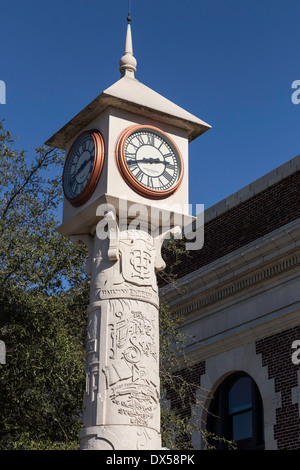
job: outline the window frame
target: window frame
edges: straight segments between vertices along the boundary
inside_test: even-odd
[[[262,399],[258,388],[255,382],[251,376],[244,372],[236,372],[225,378],[216,391],[210,405],[207,417],[207,430],[219,436],[219,440],[216,441],[209,438],[209,443],[214,446],[219,450],[224,450],[228,448],[228,444],[220,439],[222,438],[228,441],[233,441],[233,421],[232,417],[251,410],[252,414],[252,436],[244,439],[236,440],[235,442],[239,450],[263,450],[265,447],[264,440],[263,417],[263,408]],[[229,393],[232,388],[240,379],[245,377],[250,378],[251,394],[252,400],[251,407],[245,409],[240,412],[232,413],[229,412]]]

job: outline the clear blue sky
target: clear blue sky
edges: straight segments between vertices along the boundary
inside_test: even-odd
[[[293,80],[300,80],[299,40],[300,0],[132,0],[131,5],[134,54],[138,62],[137,79],[211,125],[212,129],[190,144],[190,202],[210,206],[292,158],[300,153],[300,105],[294,105],[291,100]],[[125,36],[128,0],[11,0],[0,4],[0,79],[6,83],[6,105],[0,105],[0,118],[6,118],[6,126],[13,135],[19,136],[19,146],[29,149],[39,146],[106,88],[119,79],[119,60],[123,53]]]

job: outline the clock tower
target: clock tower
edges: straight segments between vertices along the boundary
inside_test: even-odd
[[[81,449],[116,450],[160,449],[159,329],[158,325],[159,303],[155,271],[165,267],[160,254],[161,244],[170,233],[178,234],[185,221],[191,220],[187,212],[188,198],[188,143],[208,130],[210,126],[141,83],[135,77],[137,63],[132,51],[131,18],[128,14],[125,48],[120,64],[121,79],[104,91],[47,141],[47,145],[66,150],[66,160],[63,175],[64,198],[62,223],[57,230],[75,243],[84,242],[89,248],[87,271],[91,277],[90,302],[87,313],[86,386],[84,397],[83,429],[80,434]]]

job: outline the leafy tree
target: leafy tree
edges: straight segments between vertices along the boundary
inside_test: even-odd
[[[41,446],[43,442],[74,446],[72,440],[78,441],[79,420],[82,406],[83,374],[86,322],[85,306],[88,296],[88,283],[83,270],[86,254],[84,246],[75,246],[55,231],[58,222],[55,214],[62,200],[60,177],[64,158],[63,153],[46,147],[38,148],[31,159],[25,151],[17,152],[14,148],[14,140],[1,121],[0,126],[0,266],[0,338],[5,341],[7,352],[7,364],[0,367],[0,414],[2,423],[0,430],[0,448],[5,449]]]
[[[58,294],[64,290],[64,282],[76,285],[82,278],[82,263],[74,262],[74,252],[76,257],[78,253],[68,241],[54,231],[58,223],[55,214],[62,201],[61,178],[61,169],[64,159],[64,153],[45,147],[37,148],[34,156],[30,159],[25,151],[18,152],[13,149],[14,140],[9,132],[4,130],[3,121],[0,125],[0,192],[1,196],[0,205],[0,257],[1,279],[2,285],[16,286],[24,291],[29,292],[35,289],[46,294]]]

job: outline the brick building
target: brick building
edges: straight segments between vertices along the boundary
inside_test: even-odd
[[[240,449],[300,449],[300,365],[292,358],[294,341],[300,340],[300,177],[300,155],[205,211],[204,218],[204,247],[200,250],[191,252],[178,266],[178,285],[176,290],[168,286],[161,286],[161,298],[167,300],[173,313],[184,318],[183,330],[186,334],[186,356],[193,365],[191,371],[185,372],[196,386],[194,404],[190,412],[193,420],[198,419],[203,429],[227,439],[234,439]],[[203,433],[197,431],[192,434],[192,444],[195,449],[205,449]],[[176,396],[169,395],[171,405],[176,406]],[[218,450],[224,448],[222,441],[216,441]],[[184,373],[185,358],[182,362],[182,373]],[[202,404],[198,404],[197,396],[201,398]],[[178,294],[178,287],[182,288],[182,294]]]

